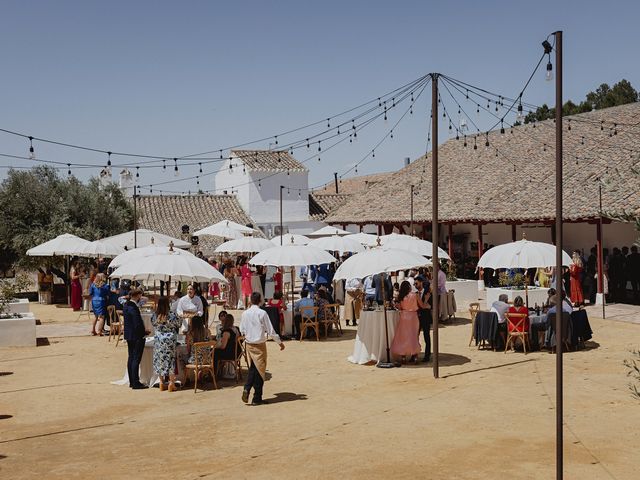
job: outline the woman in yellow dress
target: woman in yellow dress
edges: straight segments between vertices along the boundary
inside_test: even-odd
[[[548,288],[549,286],[549,276],[546,268],[538,268],[537,270],[536,277],[539,286],[544,288]]]

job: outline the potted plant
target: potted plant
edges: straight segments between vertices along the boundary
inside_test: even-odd
[[[18,314],[10,314],[10,305],[16,298],[17,294],[26,291],[31,285],[31,281],[27,274],[17,274],[12,282],[6,279],[0,279],[0,318],[10,318],[16,316],[21,316]]]

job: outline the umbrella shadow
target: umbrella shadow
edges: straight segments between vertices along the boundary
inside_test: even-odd
[[[453,318],[449,318],[444,321],[440,321],[439,323],[439,327],[441,328],[445,327],[454,326],[466,325],[471,324],[471,320],[467,318],[461,317],[451,317]]]

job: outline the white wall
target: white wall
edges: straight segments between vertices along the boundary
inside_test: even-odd
[[[251,172],[249,176],[254,182],[247,186],[248,204],[247,212],[255,221],[258,225],[269,224],[279,224],[280,214],[280,185],[287,187],[283,191],[283,224],[287,225],[292,222],[306,222],[309,218],[308,191],[308,172],[290,172],[289,176],[285,171],[267,178],[263,177],[273,174],[266,172]],[[260,180],[261,188],[258,188],[258,180]]]

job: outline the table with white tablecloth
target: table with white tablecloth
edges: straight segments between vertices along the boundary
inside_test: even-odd
[[[364,364],[374,361],[386,360],[386,349],[387,345],[386,340],[384,316],[384,311],[365,311],[363,310],[360,315],[353,353],[348,359],[351,363]],[[398,311],[387,311],[387,321],[390,346],[393,339],[399,316]]]
[[[145,346],[139,368],[139,374],[140,382],[150,387],[154,386],[158,381],[158,375],[154,372],[153,365],[153,357],[154,337],[147,337],[145,340]],[[129,379],[128,372],[125,365],[125,373],[122,379],[110,383],[115,385],[129,385]],[[186,354],[186,346],[183,342],[184,338],[182,335],[182,341],[177,344],[177,359],[182,355]],[[182,377],[182,367],[181,362],[177,361],[178,371],[177,377]]]

